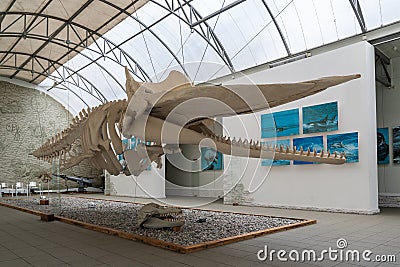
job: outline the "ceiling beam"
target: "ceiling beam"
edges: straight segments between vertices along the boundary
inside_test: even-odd
[[[349,0],[350,4],[357,19],[361,29],[363,33],[367,32],[366,24],[364,18],[360,5],[358,0]]]
[[[100,68],[100,69],[108,74],[118,85],[125,93],[125,86],[109,71],[106,67],[102,65],[97,62],[94,63]],[[32,36],[28,34],[25,38],[39,40],[44,41],[48,41],[47,36],[42,36],[38,35]],[[12,33],[8,34],[4,33],[0,33],[0,37],[5,38],[10,37],[14,38],[19,36],[23,33]],[[67,49],[69,49],[73,50],[73,48],[69,47],[64,43],[66,42],[57,42],[54,38],[49,42],[58,45]],[[39,55],[34,55],[30,54],[29,57],[29,63],[31,61],[33,57],[37,57]],[[92,58],[82,53],[81,54],[82,56],[90,60],[92,60]],[[48,72],[49,72],[52,67],[53,66],[50,66],[43,71]],[[76,54],[81,52],[75,49]]]
[[[5,14],[0,17],[0,28],[1,30],[1,25],[6,15],[10,10],[13,6],[15,4],[16,0],[12,0],[11,3],[10,3],[5,11]]]
[[[27,64],[28,64],[32,57],[36,55],[46,47],[51,41],[53,39],[66,27],[79,15],[95,0],[88,0],[67,20],[69,21],[65,22],[52,33],[49,37],[40,47],[36,49],[34,53],[33,52],[31,57],[30,57],[19,66],[22,68]],[[18,73],[18,69],[17,71],[13,73],[10,77],[11,79],[15,77]]]
[[[150,76],[138,62],[118,45],[118,46],[110,40],[106,38],[101,34],[99,32],[116,18],[121,15],[125,11],[132,7],[138,0],[133,1],[127,6],[120,11],[115,15],[106,21],[100,26],[96,29],[89,29],[82,25],[78,24],[74,22],[71,22],[71,25],[75,25],[86,30],[89,34],[85,38],[81,40],[81,42],[75,45],[75,50],[70,50],[56,60],[61,61],[66,57],[73,51],[74,51],[82,45],[87,43],[90,38],[94,35],[98,38],[104,39],[110,44],[114,47],[107,52],[113,52],[116,48],[120,51],[128,64],[127,66],[131,73],[132,73],[142,81],[146,81],[150,82],[152,81]],[[142,76],[139,75],[135,69],[139,69],[138,70]],[[104,57],[101,57],[95,60],[92,60],[93,63],[99,59]],[[135,66],[132,66],[129,60],[133,62]],[[85,65],[86,67],[92,63]],[[32,82],[38,78],[37,76]],[[122,66],[121,61],[120,65]],[[96,40],[93,41],[96,42]]]
[[[140,20],[128,12],[124,10],[115,4],[105,0],[98,0],[122,12],[126,15],[130,17],[136,21],[146,30],[150,32],[164,47],[172,56],[179,65],[187,77],[189,77],[189,76],[185,68],[182,63],[168,45],[164,42],[162,38],[161,38],[148,26]]]
[[[37,62],[43,67],[38,59],[46,61],[54,67],[56,71],[55,71],[60,77],[55,76],[47,72],[30,69],[30,73],[36,73],[42,76],[48,77],[59,78],[62,82],[66,82],[72,84],[77,87],[91,95],[95,98],[102,103],[108,102],[107,98],[103,95],[101,91],[88,79],[62,63],[61,62],[53,61],[47,58],[37,55],[32,58]],[[0,54],[4,54],[6,53],[10,54],[15,57],[19,55],[27,57],[32,55],[29,53],[24,52],[4,51],[0,51]],[[84,87],[78,82],[73,79],[74,83],[67,80],[74,75],[83,82]],[[63,71],[58,71],[58,68],[64,68],[67,72],[69,76],[68,78]],[[2,64],[1,66],[6,66],[9,68],[13,67],[15,69],[21,68],[18,66],[6,65]],[[24,68],[23,71],[29,71],[29,68]],[[90,87],[87,86],[90,85]]]
[[[283,43],[286,50],[288,56],[292,55],[291,54],[291,53],[288,43],[285,38],[281,29],[277,21],[268,5],[265,0],[262,0],[263,5],[264,5],[268,12],[268,13],[272,20],[280,36],[281,40]]]
[[[92,37],[94,39],[93,35],[102,40],[109,48],[108,52],[106,46],[98,46],[100,51],[100,52],[85,46],[87,44],[83,42],[77,32],[76,34],[80,41],[80,44],[73,44],[70,40],[66,46],[66,40],[55,37],[49,42],[60,45],[68,51],[66,54],[73,52],[81,53],[82,52],[76,48],[85,48],[97,54],[101,54],[100,58],[107,58],[122,66],[126,66],[127,65],[131,73],[138,77],[140,81],[151,81],[150,77],[137,61],[135,60],[126,52],[120,47],[116,48],[116,44],[111,41],[97,32],[91,30],[83,25],[72,22],[68,25],[73,31],[75,26],[91,34],[88,38]],[[19,32],[15,32],[7,33],[4,28],[0,33],[4,37],[17,37],[18,39],[30,37],[32,38],[39,37],[42,41],[47,41],[48,36],[46,33],[49,31],[45,28],[43,34],[36,33],[31,35],[29,30],[23,33]],[[20,19],[24,16],[42,17],[47,20],[56,20],[64,23],[68,21],[65,19],[49,15],[29,12],[18,12],[14,11],[7,13],[9,15],[17,15],[21,16]],[[100,63],[95,63],[111,76],[114,76],[104,67]],[[81,70],[93,63],[93,58],[83,55],[92,62],[79,70]],[[114,77],[112,77],[120,86],[124,90],[125,90],[124,86]],[[38,75],[30,81],[32,83],[41,76]],[[8,55],[4,55],[0,61],[0,65],[7,56]],[[61,62],[63,56],[55,61]],[[119,55],[115,54],[115,50],[117,50]],[[0,14],[7,15],[3,12],[0,12]],[[45,70],[49,72],[49,69]]]
[[[41,14],[42,13],[43,13],[52,2],[54,0],[49,0],[37,13]],[[33,25],[37,19],[38,17],[39,16],[35,16],[27,26],[25,30],[24,28],[25,31],[30,29]],[[23,37],[24,36],[20,36],[13,44],[8,50],[11,51],[14,49]],[[5,54],[4,56],[0,58],[0,62],[1,62],[6,58],[8,54]],[[7,15],[5,14],[1,17],[5,17]]]
[[[191,30],[196,32],[199,36],[203,38],[218,55],[224,62],[232,72],[236,72],[234,66],[226,50],[219,39],[213,28],[205,21],[198,24],[198,27],[192,27],[193,20],[197,21],[202,19],[201,14],[189,3],[192,1],[187,1],[183,0],[183,4],[178,0],[178,7],[174,8],[174,0],[171,0],[171,5],[166,1],[168,7],[165,6],[154,0],[149,0],[153,3],[157,5],[170,13],[161,18],[154,23],[159,23],[167,17],[172,14],[189,26]],[[190,13],[188,18],[183,6],[188,6],[190,9]],[[180,16],[176,11],[182,10],[184,17]]]
[[[242,3],[248,0],[238,0],[234,2],[223,7],[219,10],[202,18],[202,19],[195,22],[191,25],[192,28],[220,14]]]

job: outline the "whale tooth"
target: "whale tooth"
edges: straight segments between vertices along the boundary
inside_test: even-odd
[[[286,146],[285,153],[289,154],[290,153],[290,149],[289,146]]]
[[[283,153],[284,149],[284,147],[281,143],[280,148],[280,152]]]
[[[342,151],[340,154],[340,158],[343,158],[344,156]]]
[[[243,143],[241,139],[242,138],[239,138],[238,143],[240,145],[244,144]]]
[[[329,158],[331,154],[330,151],[331,150],[328,150],[327,155],[328,159]]]
[[[243,142],[243,145],[248,146],[249,144],[249,142],[246,138]]]
[[[324,152],[325,151],[321,150],[320,157],[324,157]]]
[[[304,151],[302,145],[300,148],[300,156],[301,154],[302,156]]]
[[[234,137],[231,142],[232,145],[236,145],[237,141],[236,143],[236,138]]]
[[[307,156],[310,156],[311,151],[309,147],[307,150]]]
[[[338,156],[336,150],[334,153],[334,158],[338,158],[336,157]]]

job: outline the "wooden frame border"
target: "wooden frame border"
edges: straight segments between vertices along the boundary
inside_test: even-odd
[[[195,210],[229,213],[234,214],[251,215],[268,217],[279,218],[295,219],[304,221],[283,226],[266,229],[230,237],[205,242],[188,246],[184,246],[141,235],[133,234],[121,231],[106,227],[100,226],[71,219],[56,215],[53,216],[55,220],[73,225],[77,225],[87,229],[127,239],[139,241],[151,245],[184,254],[190,253],[206,249],[233,243],[236,242],[250,239],[265,235],[309,225],[316,224],[317,220],[311,220],[292,218],[254,214],[233,212],[212,210],[196,209]],[[41,212],[12,205],[6,203],[0,202],[0,206],[11,208],[42,217],[48,215],[47,213]],[[143,204],[125,201],[89,198],[81,197],[82,198],[98,200],[120,202],[136,204]]]

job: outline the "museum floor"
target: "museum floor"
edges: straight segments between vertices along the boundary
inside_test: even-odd
[[[268,260],[262,262],[257,259],[257,252],[267,245],[269,249],[292,251],[315,250],[319,252],[330,247],[337,248],[337,239],[344,238],[348,242],[348,249],[361,251],[371,250],[374,255],[396,255],[396,259],[400,262],[400,209],[382,209],[379,215],[361,215],[276,209],[253,207],[245,207],[227,206],[220,203],[212,203],[205,208],[209,209],[224,210],[280,216],[313,219],[318,220],[317,224],[283,232],[268,235],[219,247],[184,255],[132,241],[96,232],[79,227],[59,222],[43,222],[36,216],[5,207],[0,207],[0,266],[143,266],[210,266],[214,267],[223,266],[354,266],[394,266],[398,264],[393,264],[374,262],[332,261],[327,258],[320,262],[280,262],[275,258],[272,262]],[[191,201],[196,202],[194,198],[176,198],[187,203]],[[148,202],[148,200],[134,198],[130,200],[137,202]],[[130,198],[103,197],[109,199],[122,199],[126,201]],[[94,195],[98,198],[104,196]]]

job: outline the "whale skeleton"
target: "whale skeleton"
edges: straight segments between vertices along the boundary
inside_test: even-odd
[[[37,158],[51,162],[55,159],[60,159],[60,171],[73,167],[87,158],[97,169],[104,169],[115,176],[121,173],[138,175],[154,162],[161,168],[161,155],[180,152],[179,145],[184,144],[198,145],[204,141],[216,150],[229,155],[254,158],[264,158],[280,160],[294,160],[332,164],[343,164],[346,160],[344,153],[305,150],[301,147],[265,146],[259,141],[238,139],[234,137],[217,135],[213,130],[214,117],[226,117],[252,113],[274,107],[315,94],[333,86],[341,84],[360,77],[360,75],[334,76],[296,83],[264,84],[251,85],[247,84],[225,85],[204,84],[200,85],[193,85],[184,74],[172,70],[164,81],[157,83],[138,83],[125,68],[127,100],[112,101],[93,108],[82,109],[67,129],[55,135],[32,153]],[[121,139],[124,137],[129,138],[133,136],[145,141],[132,150],[124,151]],[[116,156],[123,153],[130,164],[129,170],[124,168]]]

